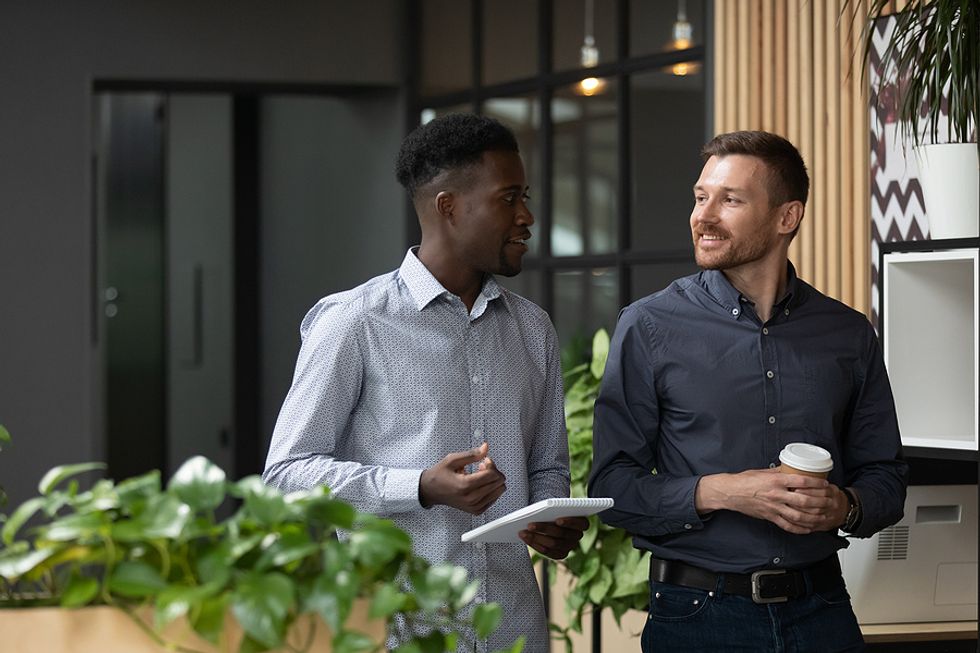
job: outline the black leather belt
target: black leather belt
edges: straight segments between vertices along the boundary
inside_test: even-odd
[[[722,591],[729,594],[751,597],[753,601],[760,604],[781,602],[804,596],[810,591],[824,591],[838,586],[842,583],[840,563],[837,556],[833,555],[803,570],[771,569],[760,570],[752,573],[717,573],[682,562],[651,558],[650,569],[651,581],[711,591],[717,590],[721,581]]]

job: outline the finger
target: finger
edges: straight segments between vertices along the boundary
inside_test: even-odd
[[[587,517],[566,517],[557,519],[554,523],[565,528],[580,531],[586,531],[591,526]]]
[[[470,464],[478,462],[487,457],[488,444],[485,442],[478,447],[469,450],[447,454],[442,463],[454,470],[460,470]]]
[[[797,489],[806,488],[826,488],[830,485],[826,479],[796,474],[781,474],[781,477],[775,477],[781,481],[784,487]]]
[[[486,497],[482,502],[477,505],[476,510],[479,511],[475,514],[481,514],[484,512],[498,500],[506,490],[506,486],[501,486],[500,488]]]

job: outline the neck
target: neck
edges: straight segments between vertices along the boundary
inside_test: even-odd
[[[767,322],[772,316],[774,305],[778,299],[785,294],[788,281],[786,253],[779,256],[774,256],[749,264],[728,269],[722,271],[731,284],[743,295],[754,303],[757,315],[763,323]]]
[[[466,306],[467,310],[471,310],[482,288],[484,275],[456,261],[451,255],[448,248],[426,242],[424,238],[416,254],[419,259],[444,288],[460,298]]]

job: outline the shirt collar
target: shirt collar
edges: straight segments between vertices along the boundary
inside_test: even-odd
[[[730,282],[721,270],[711,270],[703,270],[700,274],[701,285],[708,291],[711,296],[737,318],[740,313],[743,300],[748,301]],[[801,301],[801,285],[796,273],[795,268],[791,262],[787,260],[787,281],[785,294],[776,301],[775,306],[789,308]]]
[[[418,310],[421,311],[440,295],[450,294],[417,257],[418,245],[408,250],[399,269],[399,274],[409,291]],[[478,303],[489,302],[501,296],[501,289],[493,276],[488,274],[485,278],[481,293],[483,302],[478,298]]]

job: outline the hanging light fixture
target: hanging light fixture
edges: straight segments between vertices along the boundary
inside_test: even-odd
[[[599,61],[599,51],[595,44],[594,31],[594,0],[585,0],[585,33],[584,40],[581,50],[581,65],[585,68],[593,68],[597,66]],[[576,93],[586,96],[591,96],[603,93],[606,83],[604,79],[595,77],[588,77],[581,80],[575,87]]]
[[[684,50],[693,46],[693,28],[686,15],[686,0],[678,0],[678,6],[677,17],[672,27],[672,39],[668,46],[668,50]],[[670,73],[679,76],[684,76],[697,73],[700,65],[696,62],[680,62],[670,67]]]

